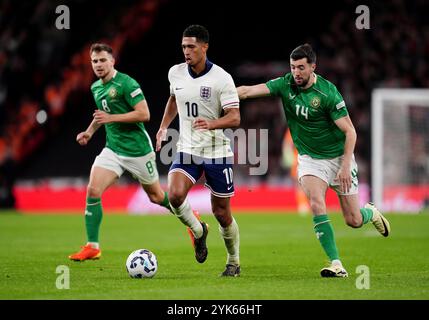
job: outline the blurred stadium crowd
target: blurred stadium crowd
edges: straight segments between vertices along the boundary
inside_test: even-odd
[[[63,1],[59,3],[46,0],[20,2],[5,0],[0,2],[0,202],[2,206],[13,206],[12,187],[16,179],[71,175],[86,176],[92,161],[85,152],[75,153],[74,138],[77,131],[86,127],[90,122],[92,98],[89,94],[89,87],[94,79],[88,57],[88,48],[93,41],[105,41],[112,45],[120,62],[122,50],[133,43],[144,42],[146,32],[156,33],[158,11],[168,9],[170,1],[145,0],[141,1]],[[317,72],[335,84],[343,94],[358,133],[358,139],[355,154],[360,167],[360,181],[369,182],[370,172],[370,115],[371,89],[379,87],[421,88],[429,87],[429,25],[427,21],[429,1],[421,0],[411,1],[395,0],[387,2],[372,2],[368,4],[371,11],[370,30],[358,30],[354,24],[356,1],[344,1],[341,10],[333,10],[325,29],[300,41],[311,43],[318,54]],[[282,144],[286,126],[279,101],[271,99],[244,102],[242,110],[242,128],[270,128],[269,153],[269,170],[262,180],[281,182],[289,173],[289,168],[282,166]],[[228,69],[238,85],[263,82],[288,72],[288,56],[263,63],[247,61]],[[72,20],[72,30],[60,31],[55,28],[55,7],[60,4],[69,5],[72,12],[79,12],[79,21]],[[161,103],[146,126],[153,138],[161,120],[163,104]],[[62,153],[62,166],[69,171],[52,171],[55,164],[49,155]],[[246,182],[246,166],[237,169],[239,179]],[[422,138],[421,143],[427,159],[429,151],[429,142]],[[99,134],[99,148],[90,151],[92,156],[98,153],[104,140],[103,134]],[[142,52],[134,52],[135,60],[128,61],[128,65],[138,64]],[[138,80],[138,75],[125,68],[124,72],[128,72]],[[168,167],[160,165],[160,172],[165,174]],[[167,61],[166,69],[177,61]],[[204,23],[197,21],[185,21],[185,25],[192,23]],[[51,142],[59,136],[67,139]],[[159,76],[166,82],[166,72]],[[163,97],[169,92],[162,88]],[[287,42],[287,33],[284,38],[280,41]],[[72,121],[79,121],[78,128]],[[181,54],[177,43],[177,55]],[[91,22],[98,27],[89,27]],[[174,30],[178,35],[183,30]],[[146,92],[144,82],[141,87]],[[289,45],[294,48],[298,43]],[[234,52],[239,55],[247,53]]]

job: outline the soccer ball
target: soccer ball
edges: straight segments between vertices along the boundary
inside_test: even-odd
[[[156,274],[158,267],[157,259],[155,255],[149,250],[145,249],[139,249],[132,252],[128,257],[126,263],[126,267],[127,271],[132,278],[152,278]]]

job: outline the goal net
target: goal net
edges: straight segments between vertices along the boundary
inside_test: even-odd
[[[372,183],[372,197],[376,205],[385,211],[418,212],[429,206],[429,89],[375,89],[372,93],[372,161],[371,167]]]

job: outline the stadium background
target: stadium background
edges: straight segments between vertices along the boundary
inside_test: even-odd
[[[103,41],[112,45],[116,52],[116,68],[134,77],[141,85],[150,106],[151,121],[145,125],[153,141],[161,120],[168,94],[167,72],[172,65],[183,61],[180,45],[181,33],[186,26],[196,23],[207,26],[211,37],[208,58],[231,73],[237,85],[258,83],[288,73],[288,57],[291,50],[304,42],[310,42],[318,55],[318,73],[336,84],[346,101],[358,134],[355,154],[359,165],[362,203],[370,198],[371,172],[371,90],[378,87],[429,88],[429,27],[425,18],[429,8],[428,1],[332,1],[327,5],[321,2],[310,3],[307,8],[298,2],[283,4],[277,1],[266,1],[258,6],[244,1],[108,1],[31,1],[15,2],[6,0],[0,2],[0,175],[1,183],[0,202],[2,207],[14,207],[23,211],[78,211],[83,208],[85,187],[92,162],[103,146],[105,140],[103,128],[94,136],[89,146],[82,148],[75,141],[75,136],[90,123],[94,104],[89,88],[94,78],[87,56],[90,43]],[[269,168],[266,175],[255,177],[248,176],[249,165],[235,166],[236,196],[233,201],[235,210],[272,209],[280,212],[296,209],[295,188],[289,167],[285,166],[282,144],[286,126],[278,99],[266,99],[242,102],[242,128],[269,129]],[[103,199],[106,210],[143,213],[156,211],[132,179],[126,175]],[[60,3],[70,8],[70,30],[55,29],[56,8]],[[361,3],[370,7],[370,30],[358,30],[354,24],[358,15],[355,10]],[[191,197],[191,203],[202,211],[209,211],[208,191],[201,187]],[[413,173],[418,183],[428,184],[427,168],[417,165]],[[168,166],[159,162],[161,181],[165,186]],[[334,194],[330,192],[328,198],[329,209],[339,208]],[[424,141],[424,151],[428,153],[428,141]]]

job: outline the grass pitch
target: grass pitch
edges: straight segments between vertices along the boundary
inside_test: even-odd
[[[80,215],[22,215],[11,212],[1,212],[0,217],[0,299],[139,299],[184,300],[235,299],[239,300],[338,299],[429,299],[429,216],[428,212],[417,215],[387,215],[392,227],[392,235],[387,238],[382,237],[371,224],[355,230],[346,226],[340,214],[330,214],[335,231],[337,243],[343,263],[349,273],[349,279],[331,279],[321,278],[319,272],[326,262],[326,258],[314,234],[311,216],[302,217],[295,214],[235,214],[240,230],[242,275],[238,278],[219,278],[225,266],[226,253],[213,215],[204,215],[203,219],[210,224],[208,239],[209,255],[206,263],[200,264],[195,261],[189,237],[180,222],[171,215],[145,216],[104,215],[101,228],[102,259],[96,261],[72,262],[67,257],[85,243],[84,218]],[[125,263],[128,254],[139,248],[151,249],[158,258],[159,270],[153,279],[131,279],[126,272]],[[56,287],[57,277],[56,268],[61,265],[67,266],[70,271],[70,289],[60,289]],[[362,274],[355,272],[360,265],[368,266],[370,289],[358,289],[356,285]]]

